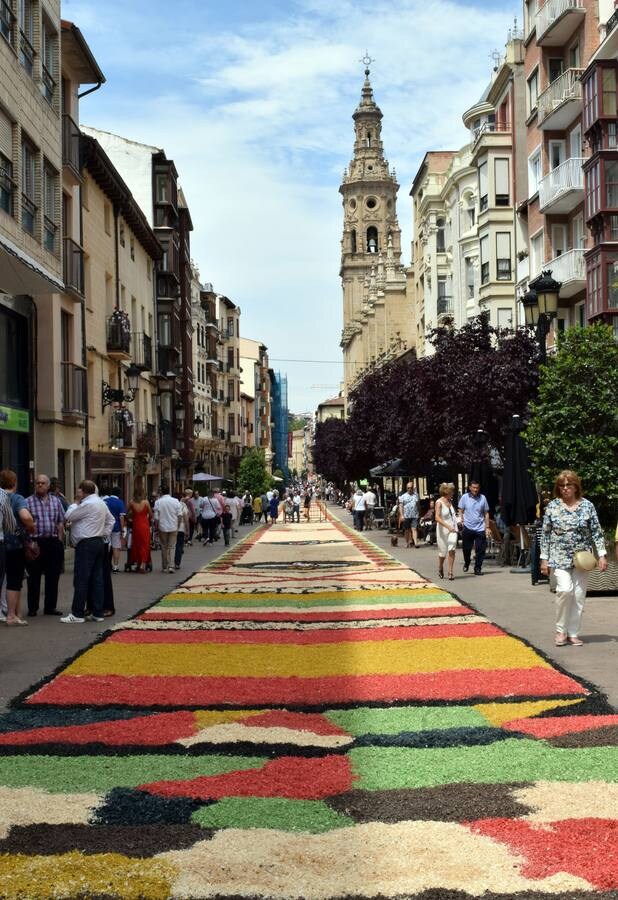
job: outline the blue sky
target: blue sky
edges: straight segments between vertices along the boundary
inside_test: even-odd
[[[410,184],[426,150],[460,147],[466,139],[460,116],[481,94],[492,73],[491,51],[503,49],[514,16],[521,18],[521,3],[502,0],[289,0],[178,0],[173,4],[159,0],[106,0],[103,15],[101,0],[63,0],[62,15],[80,27],[108,81],[101,90],[82,100],[81,122],[161,147],[175,160],[193,220],[192,255],[203,279],[241,305],[243,334],[267,343],[274,367],[288,372],[290,408],[307,412],[335,391],[340,378],[341,289],[338,274],[342,216],[338,185],[353,148],[352,113],[359,100],[363,77],[361,59],[366,47],[374,60],[371,77],[377,102],[382,109],[384,150],[400,181],[398,214],[403,233],[403,261],[408,263],[411,228]],[[334,361],[330,363],[283,362],[290,359]]]

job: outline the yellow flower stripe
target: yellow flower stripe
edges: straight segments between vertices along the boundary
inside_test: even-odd
[[[540,667],[552,668],[532,650],[514,638],[500,636],[479,638],[450,638],[403,641],[399,640],[363,641],[352,644],[305,645],[301,646],[275,645],[192,644],[188,645],[151,644],[140,646],[138,653],[135,646],[110,643],[98,644],[66,669],[66,675],[132,675],[241,677],[322,677],[336,675],[407,674],[447,670],[474,669],[486,670]]]

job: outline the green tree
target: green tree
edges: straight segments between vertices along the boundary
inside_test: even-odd
[[[538,401],[531,404],[531,417],[524,435],[527,442],[537,480],[541,486],[549,489],[560,469],[573,468],[582,479],[586,496],[594,501],[601,517],[607,523],[614,517],[618,491],[618,347],[610,327],[599,323],[585,328],[573,328],[558,336],[557,352],[548,358],[546,366],[541,367]]]
[[[265,493],[272,486],[272,478],[266,467],[265,460],[264,451],[257,448],[251,448],[243,457],[239,466],[237,482],[239,490],[243,491],[249,490],[253,496]]]
[[[296,416],[291,414],[288,419],[288,428],[289,432],[302,429],[307,425],[306,417],[302,416]]]

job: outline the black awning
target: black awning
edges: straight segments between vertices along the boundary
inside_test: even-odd
[[[403,477],[409,474],[408,470],[404,467],[402,458],[395,458],[397,459],[392,459],[380,465],[370,469],[370,474],[372,477],[395,476]]]

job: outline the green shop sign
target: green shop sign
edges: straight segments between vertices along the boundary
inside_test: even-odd
[[[7,430],[17,432],[28,433],[30,429],[30,415],[29,411],[0,405],[0,430]]]

